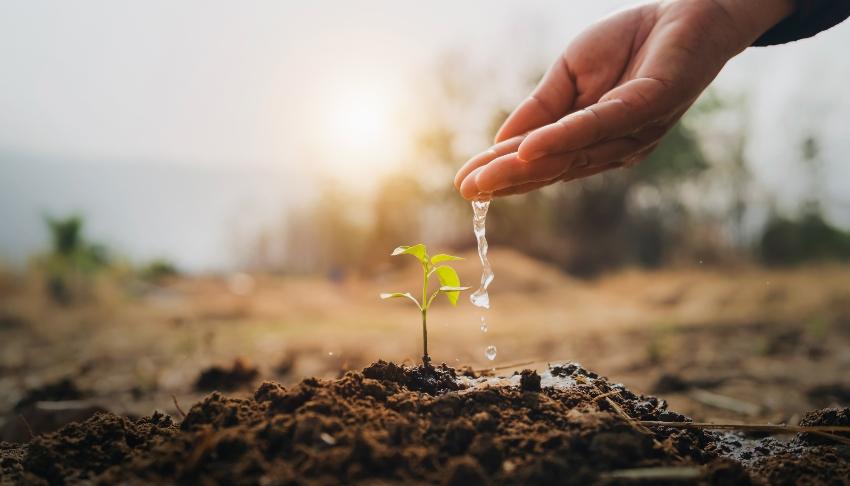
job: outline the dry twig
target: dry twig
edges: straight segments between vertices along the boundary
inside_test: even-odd
[[[702,468],[693,466],[677,467],[664,466],[658,467],[640,468],[617,470],[602,474],[602,477],[609,480],[615,480],[619,479],[633,481],[680,481],[693,480],[699,478],[702,473]]]
[[[180,414],[184,420],[187,414],[183,411],[178,402],[176,397],[173,393],[171,396],[174,404],[177,410]]]
[[[844,444],[850,445],[850,439],[835,434],[838,433],[850,433],[850,426],[804,426],[761,424],[744,424],[683,422],[649,421],[639,421],[640,424],[646,427],[666,427],[683,429],[710,430],[731,430],[761,432],[779,434],[806,433],[811,433],[831,439]]]
[[[18,416],[21,421],[24,425],[29,435],[29,438],[32,439],[34,438],[34,434],[32,429],[29,423],[22,413],[18,415]]]
[[[496,370],[501,370],[515,368],[522,366],[526,366],[532,364],[544,362],[544,360],[532,360],[534,361],[529,361],[510,364],[506,365],[502,365],[497,367],[492,367],[472,370],[476,373],[479,373]]]

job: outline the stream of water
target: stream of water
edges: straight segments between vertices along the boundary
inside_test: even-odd
[[[473,228],[477,241],[478,254],[482,265],[482,273],[479,288],[469,296],[473,305],[485,309],[490,309],[490,301],[488,288],[495,277],[488,259],[488,244],[486,238],[486,217],[490,204],[490,200],[485,201],[472,201],[473,213]],[[485,350],[485,357],[491,361],[495,360],[497,352],[495,345],[488,345]],[[480,330],[485,333],[489,330],[484,314],[481,318]]]
[[[473,305],[486,309],[490,309],[490,301],[488,292],[488,288],[494,278],[493,272],[487,256],[488,252],[488,244],[486,238],[486,232],[485,223],[490,201],[473,201],[472,205],[474,213],[473,220],[473,230],[477,240],[478,255],[482,265],[482,274],[479,288],[469,296]]]

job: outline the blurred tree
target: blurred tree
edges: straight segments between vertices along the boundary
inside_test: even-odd
[[[154,283],[161,283],[166,280],[175,277],[179,275],[179,271],[175,264],[168,260],[161,258],[157,258],[144,265],[137,271],[140,278],[146,281]]]
[[[378,189],[372,205],[373,223],[369,233],[364,257],[358,260],[359,270],[368,272],[383,263],[400,264],[398,259],[390,261],[386,258],[398,245],[409,245],[423,240],[422,215],[429,201],[418,179],[413,173],[401,172],[383,178]]]
[[[774,211],[766,225],[760,239],[758,249],[762,261],[770,265],[795,265],[806,261],[835,259],[844,260],[850,259],[850,232],[842,231],[824,219],[821,198],[823,193],[822,168],[819,144],[815,136],[809,135],[803,138],[800,147],[804,169],[809,176],[808,196],[803,201],[799,217],[795,219],[785,218]]]
[[[682,122],[673,126],[650,156],[627,172],[629,181],[651,184],[663,189],[699,174],[708,168],[709,164],[705,157],[699,144],[697,135]]]
[[[759,250],[762,261],[770,265],[793,265],[807,261],[828,260],[832,259],[845,260],[850,260],[850,233],[839,230],[824,220],[818,208],[810,205],[797,220],[788,219],[775,215],[769,220],[760,239]]]
[[[358,265],[364,253],[365,236],[368,225],[357,219],[358,199],[331,180],[319,185],[323,188],[315,203],[307,207],[291,212],[285,228],[285,240],[286,252],[283,267],[285,271],[298,273],[315,272],[337,275]]]
[[[820,158],[820,147],[816,138],[811,135],[806,135],[801,142],[801,150],[803,169],[808,176],[809,185],[804,204],[809,206],[809,211],[815,211],[819,213],[822,209],[822,205],[821,196],[823,192],[823,181],[822,177],[823,167],[823,162]]]

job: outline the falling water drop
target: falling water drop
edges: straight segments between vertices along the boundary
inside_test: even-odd
[[[495,277],[491,267],[487,256],[488,250],[488,245],[485,234],[486,233],[485,224],[487,212],[490,204],[489,200],[485,201],[473,201],[472,205],[474,213],[473,222],[473,229],[477,240],[478,254],[483,267],[482,272],[480,286],[476,291],[471,294],[470,299],[474,306],[490,309],[490,304],[489,296],[487,288]]]
[[[485,356],[488,360],[492,361],[496,359],[497,350],[495,346],[493,345],[489,345],[485,350]]]
[[[485,319],[484,316],[481,316],[481,319],[480,330],[485,333],[488,331],[488,327]]]

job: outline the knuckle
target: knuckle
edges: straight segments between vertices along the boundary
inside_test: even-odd
[[[589,135],[591,140],[595,143],[602,139],[603,133],[603,120],[597,111],[592,107],[585,107],[582,111],[590,121],[591,131]]]

